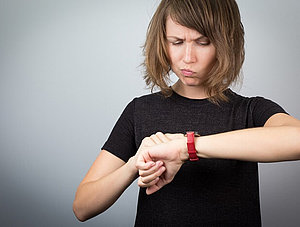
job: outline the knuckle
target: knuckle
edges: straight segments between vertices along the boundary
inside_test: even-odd
[[[157,171],[154,175],[155,178],[159,177],[161,175],[160,171]]]
[[[139,176],[138,182],[138,186],[142,186],[141,176],[140,178]]]
[[[142,141],[142,142],[146,142],[149,141],[150,138],[149,137],[145,137]]]
[[[145,183],[143,177],[140,176],[139,179],[139,183],[142,185],[146,184]]]
[[[148,177],[142,177],[142,182],[145,184],[149,183]]]
[[[138,186],[140,187],[144,187],[146,186],[142,183],[138,183]]]
[[[140,172],[139,175],[139,176],[144,177],[145,175],[145,173],[144,172]]]
[[[142,144],[146,146],[148,146],[151,142],[151,138],[150,137],[146,137],[142,140]]]

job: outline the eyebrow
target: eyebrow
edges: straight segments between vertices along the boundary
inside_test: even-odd
[[[174,36],[167,36],[167,39],[173,39],[180,40],[184,40],[184,39]],[[192,40],[193,41],[199,40],[204,38],[208,38],[206,36],[202,35]]]

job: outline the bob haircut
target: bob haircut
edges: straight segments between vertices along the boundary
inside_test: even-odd
[[[217,104],[221,101],[229,101],[224,92],[232,83],[237,82],[244,59],[244,29],[241,20],[237,3],[233,0],[162,0],[152,18],[148,27],[145,43],[143,47],[143,51],[145,58],[143,64],[145,71],[144,78],[148,87],[153,91],[154,87],[159,87],[166,98],[172,94],[172,89],[168,84],[170,81],[171,63],[168,54],[168,46],[166,38],[166,21],[168,17],[181,25],[194,30],[207,37],[216,49],[216,63],[212,68],[204,82],[204,86],[211,102]]]

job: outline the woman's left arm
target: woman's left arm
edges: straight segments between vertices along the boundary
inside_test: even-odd
[[[263,127],[252,128],[233,131],[200,137],[195,137],[195,146],[198,158],[209,158],[232,159],[257,162],[272,162],[300,160],[300,121],[286,114],[278,113],[269,118]],[[140,153],[137,162],[137,166],[140,176],[138,184],[142,187],[147,187],[147,194],[151,194],[163,187],[165,185],[171,182],[184,162],[186,162],[189,158],[187,150],[187,138],[182,134],[168,134],[156,133],[157,141],[160,137],[161,143],[146,149]],[[148,161],[156,161],[158,160],[163,161],[166,168],[164,173],[160,172],[155,173],[142,170]]]
[[[239,130],[223,133],[207,136],[199,137],[195,139],[195,143],[198,156],[204,158],[213,158],[234,159],[247,161],[264,162],[274,162],[281,161],[300,160],[300,121],[284,113],[278,113],[269,118],[263,127],[254,128]]]

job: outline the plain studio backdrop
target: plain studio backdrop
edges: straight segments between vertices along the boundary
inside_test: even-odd
[[[149,93],[142,78],[142,48],[148,23],[159,1],[155,0],[114,0],[110,1],[50,0],[0,0],[0,73],[1,77],[0,90],[0,126],[1,130],[0,143],[0,226],[133,226],[135,217],[138,189],[135,181],[114,205],[104,213],[83,224],[77,221],[72,211],[72,205],[76,188],[99,153],[102,146],[123,109],[134,97]],[[242,88],[238,87],[233,90],[247,96],[261,95],[278,103],[290,114],[300,119],[300,107],[299,42],[300,38],[299,21],[300,2],[296,0],[250,0],[238,0],[246,33],[246,59],[243,70],[244,74],[244,82]],[[299,194],[300,180],[300,161],[268,164],[259,164],[262,218],[264,226],[300,226],[300,198]]]

